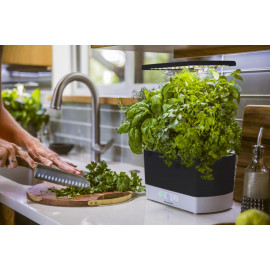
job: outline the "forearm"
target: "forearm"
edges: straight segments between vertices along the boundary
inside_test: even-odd
[[[10,160],[9,168],[15,168],[17,165],[17,156],[22,158],[29,163],[32,168],[36,167],[33,159],[46,165],[49,166],[55,165],[62,169],[72,173],[81,174],[83,171],[76,169],[76,165],[68,162],[63,161],[58,155],[43,145],[39,140],[32,136],[21,127],[13,118],[4,107],[2,102],[1,95],[1,63],[3,48],[0,44],[0,167],[6,166],[6,160]],[[20,149],[18,146],[24,148],[28,153]]]
[[[37,139],[32,136],[21,127],[13,118],[2,105],[2,109],[0,105],[0,138],[7,141],[15,144],[25,149],[27,149],[31,143]]]

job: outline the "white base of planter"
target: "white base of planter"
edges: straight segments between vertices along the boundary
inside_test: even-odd
[[[150,185],[146,185],[146,195],[147,199],[155,201],[175,207],[184,210],[194,213],[205,213],[218,212],[226,210],[231,208],[233,203],[233,192],[223,195],[207,197],[195,197],[171,191],[153,186]]]

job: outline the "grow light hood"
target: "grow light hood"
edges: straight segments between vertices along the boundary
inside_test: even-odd
[[[178,62],[162,63],[158,64],[142,65],[142,70],[180,70],[185,68],[192,69],[200,69],[206,67],[210,68],[214,68],[226,66],[236,66],[236,62],[234,61],[181,61],[183,62]]]

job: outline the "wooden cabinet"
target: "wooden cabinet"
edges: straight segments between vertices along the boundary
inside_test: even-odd
[[[92,50],[93,49],[101,48],[106,49],[111,49],[128,51],[143,52],[151,52],[172,53],[174,56],[174,58],[180,58],[200,57],[221,54],[226,54],[248,52],[255,51],[270,50],[270,45],[91,45]]]
[[[7,64],[23,65],[38,66],[44,66],[51,67],[52,65],[52,46],[50,45],[5,45],[4,47],[2,63]]]

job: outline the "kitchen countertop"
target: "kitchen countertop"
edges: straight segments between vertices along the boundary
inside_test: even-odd
[[[128,106],[133,104],[134,103],[138,102],[138,99],[130,96],[126,96],[120,95],[119,96],[115,95],[114,96],[100,97],[99,100],[100,104],[113,105],[119,106],[118,105],[120,97],[122,101],[122,105],[126,105]],[[76,96],[72,95],[72,96],[63,95],[62,100],[62,102],[66,102],[83,103],[92,103],[92,97],[90,96]],[[51,101],[52,97],[51,95],[47,95],[46,98],[47,101]]]
[[[223,212],[208,214],[194,214],[169,206],[147,200],[145,194],[139,195],[130,201],[118,204],[105,206],[85,207],[68,207],[50,206],[38,204],[31,201],[26,198],[26,191],[29,186],[19,184],[7,178],[0,175],[0,201],[16,211],[39,224],[61,224],[102,225],[127,224],[140,225],[145,224],[153,225],[157,224],[162,225],[197,225],[195,224],[207,225],[219,223],[233,223],[240,212],[241,203],[234,202],[232,208]],[[108,165],[112,170],[119,171],[139,170],[139,176],[144,179],[144,168],[123,163],[108,161]],[[78,159],[87,162],[84,155],[78,156],[71,155],[63,159],[76,161],[80,169],[84,169],[84,163],[78,163]]]

